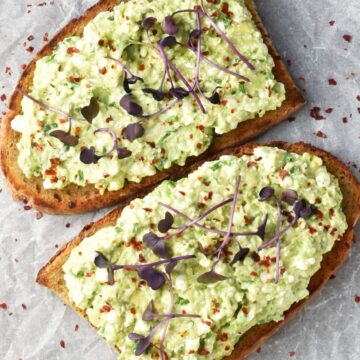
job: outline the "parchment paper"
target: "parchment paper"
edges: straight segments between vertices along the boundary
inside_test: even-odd
[[[290,71],[308,97],[308,106],[296,115],[295,121],[283,123],[260,139],[279,139],[293,141],[304,140],[331,152],[353,167],[354,174],[359,177],[360,141],[360,102],[356,98],[360,95],[359,78],[360,35],[359,30],[360,0],[257,0],[260,12],[275,44],[285,59],[291,61]],[[106,211],[75,217],[55,217],[38,214],[20,203],[13,202],[3,180],[0,180],[0,282],[0,359],[11,360],[88,359],[115,359],[116,355],[94,331],[48,290],[39,286],[34,282],[37,271],[55,252],[57,247],[71,239],[86,223],[102,216]],[[262,347],[261,352],[254,354],[251,359],[271,360],[276,359],[321,360],[360,360],[360,304],[355,301],[356,294],[360,295],[360,243],[356,242],[352,250],[349,259],[312,304]],[[42,45],[44,33],[49,33],[49,38],[73,17],[80,14],[97,0],[60,0],[41,2],[26,0],[0,0],[0,94],[9,95],[21,71],[21,64],[25,64]],[[325,120],[315,120],[310,115],[310,109],[320,107]],[[338,85],[329,85],[328,79],[334,79]],[[5,102],[2,96],[1,111],[5,111]],[[329,108],[333,108],[331,115],[324,111]],[[319,132],[319,136],[328,136],[324,139],[313,134]],[[27,38],[31,35],[35,37],[31,42]]]

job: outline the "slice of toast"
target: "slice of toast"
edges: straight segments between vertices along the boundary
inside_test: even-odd
[[[342,237],[336,241],[331,251],[324,255],[320,268],[312,277],[308,287],[310,293],[309,297],[293,305],[285,314],[285,319],[279,322],[275,322],[254,326],[243,335],[228,360],[240,360],[245,358],[292,318],[317,294],[326,283],[330,277],[344,261],[348,254],[354,238],[354,227],[360,215],[360,185],[347,167],[335,157],[324,151],[303,143],[290,144],[283,142],[270,142],[263,144],[253,143],[224,150],[218,154],[206,160],[214,160],[222,155],[227,154],[239,156],[252,154],[255,147],[261,145],[274,146],[300,154],[308,152],[322,158],[326,167],[338,180],[343,196],[342,208],[346,217],[348,228]],[[65,302],[71,306],[74,310],[86,318],[85,313],[70,303],[63,276],[62,267],[68,258],[72,250],[86,237],[90,236],[103,227],[113,225],[127,203],[126,202],[97,222],[87,225],[77,237],[62,248],[58,252],[38,273],[37,282],[51,289]],[[201,160],[193,164],[189,169],[193,171],[205,161]]]
[[[18,164],[18,150],[16,146],[20,138],[20,134],[11,128],[11,122],[21,111],[21,105],[22,95],[16,91],[12,96],[9,103],[9,111],[3,121],[0,149],[0,163],[9,187],[15,199],[25,200],[39,211],[55,214],[78,214],[83,213],[122,202],[136,194],[149,191],[157,184],[166,179],[175,179],[181,171],[178,166],[174,166],[169,169],[157,172],[155,175],[144,178],[139,184],[127,182],[124,188],[117,191],[106,191],[103,195],[99,195],[92,184],[82,187],[72,184],[61,190],[46,190],[43,186],[41,177],[26,178]],[[240,123],[236,129],[221,136],[216,136],[210,148],[200,156],[201,160],[226,148],[244,143],[268,130],[284,120],[305,104],[304,97],[296,86],[271,41],[259,17],[253,0],[246,0],[246,4],[252,15],[253,19],[263,36],[264,40],[275,63],[274,74],[277,81],[284,83],[286,90],[286,99],[278,109],[267,112],[264,116]],[[85,25],[100,12],[112,9],[121,0],[102,0],[91,8],[81,17],[72,21],[59,32],[37,55],[28,66],[21,77],[17,86],[25,91],[29,90],[33,77],[37,60],[50,54],[57,43],[70,36],[81,35]],[[199,159],[199,157],[192,157],[187,160],[185,167],[189,166]]]

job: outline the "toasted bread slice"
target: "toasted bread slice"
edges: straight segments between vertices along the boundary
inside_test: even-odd
[[[125,187],[117,191],[106,191],[104,195],[99,195],[92,184],[82,187],[72,184],[61,190],[47,190],[43,188],[42,177],[27,179],[18,165],[18,150],[16,146],[21,135],[11,128],[11,122],[21,111],[21,104],[22,96],[19,92],[15,92],[10,99],[9,110],[3,121],[0,151],[0,160],[3,173],[15,199],[26,200],[37,210],[54,214],[78,214],[83,213],[122,202],[131,197],[144,191],[148,191],[163,180],[176,177],[180,170],[178,166],[159,172],[152,176],[144,178],[139,184],[126,182]],[[210,156],[226,148],[244,143],[268,130],[284,120],[305,104],[304,98],[296,86],[271,41],[258,15],[253,0],[245,0],[257,26],[260,30],[272,56],[275,62],[274,74],[276,79],[284,84],[286,89],[286,99],[278,109],[268,112],[260,118],[252,119],[241,123],[236,129],[221,136],[216,136],[211,147],[201,156],[202,159]],[[28,66],[21,77],[18,86],[25,91],[29,90],[33,77],[37,60],[50,54],[57,43],[70,36],[81,35],[85,25],[100,12],[112,9],[120,0],[102,0],[90,9],[81,17],[72,21],[59,32],[37,55]],[[194,157],[188,159],[185,167],[189,166],[199,159]]]
[[[331,251],[324,255],[320,269],[312,277],[308,287],[310,293],[309,297],[293,305],[285,314],[285,320],[278,322],[272,322],[253,327],[242,336],[229,360],[239,360],[244,359],[267,339],[298,313],[321,289],[325,285],[329,278],[345,260],[348,254],[354,238],[354,227],[360,215],[360,185],[347,167],[337,159],[328,153],[304,143],[291,144],[283,142],[270,142],[263,144],[252,143],[244,146],[240,146],[227,149],[207,160],[214,160],[222,155],[227,154],[239,156],[252,154],[255,147],[261,145],[274,146],[300,154],[308,152],[322,158],[327,169],[338,179],[343,196],[342,208],[346,217],[348,227],[343,236],[337,240]],[[64,301],[70,305],[74,310],[86,318],[85,313],[70,303],[63,276],[62,267],[67,260],[72,250],[86,237],[90,236],[102,228],[114,224],[124,208],[127,204],[126,202],[97,222],[87,225],[77,237],[62,248],[58,252],[38,273],[37,282],[51,289]],[[189,172],[194,170],[205,161],[200,160],[188,168]]]

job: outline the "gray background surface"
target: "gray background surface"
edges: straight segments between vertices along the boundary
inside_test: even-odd
[[[296,121],[286,122],[264,135],[261,139],[279,139],[291,141],[304,140],[329,151],[350,165],[358,178],[360,165],[360,102],[356,99],[360,94],[360,41],[359,27],[360,9],[360,0],[256,0],[261,15],[277,47],[285,60],[291,60],[290,71],[308,98],[308,106],[296,115]],[[86,223],[102,216],[105,210],[83,216],[71,217],[53,217],[44,215],[40,220],[34,210],[26,210],[23,204],[13,202],[2,179],[0,181],[0,304],[7,303],[8,309],[0,309],[0,359],[8,360],[53,359],[116,359],[115,355],[90,327],[47,290],[35,284],[34,280],[38,269],[53,255],[57,247],[71,239]],[[360,295],[360,243],[356,242],[349,259],[318,297],[295,319],[263,346],[260,353],[255,353],[250,359],[347,360],[360,360],[360,304],[355,302],[355,294]],[[21,72],[21,64],[27,63],[33,54],[26,50],[30,46],[35,48],[34,53],[42,46],[44,33],[48,32],[50,37],[73,17],[77,16],[97,0],[64,0],[46,1],[42,7],[40,1],[20,0],[0,0],[0,95],[9,94]],[[319,106],[326,120],[316,121],[310,115],[310,109]],[[313,134],[321,130],[328,138],[322,139]],[[337,86],[330,86],[328,82],[330,78],[336,78]],[[353,35],[350,43],[343,39],[344,34]],[[3,100],[0,104],[0,111],[7,109]],[[36,37],[31,43],[26,38],[32,34]],[[334,108],[331,114],[324,113],[327,108]],[[332,27],[328,22],[332,20],[336,21]],[[62,339],[66,348],[59,346]],[[76,323],[80,328],[75,331]]]

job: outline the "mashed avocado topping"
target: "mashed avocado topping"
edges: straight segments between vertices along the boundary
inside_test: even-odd
[[[158,358],[163,328],[157,329],[151,338],[152,346],[139,356],[134,355],[140,342],[151,333],[161,319],[152,317],[154,313],[168,314],[172,295],[174,299],[171,314],[194,315],[171,318],[167,326],[167,335],[163,343],[165,352],[170,359],[201,359],[205,355],[210,359],[220,359],[230,354],[239,338],[254,325],[281,320],[285,311],[294,303],[308,296],[307,287],[312,276],[320,267],[323,255],[333,247],[335,241],[345,232],[347,225],[341,206],[342,195],[337,179],[329,173],[320,158],[307,153],[301,155],[270,147],[257,147],[252,156],[223,156],[219,160],[206,163],[186,178],[175,182],[165,181],[143,199],[134,199],[122,212],[115,225],[103,228],[81,242],[71,253],[63,269],[70,300],[86,312],[90,322],[98,329],[99,334],[120,351],[119,359],[145,359]],[[165,213],[172,207],[193,220],[219,203],[234,198],[234,185],[241,175],[234,209],[231,201],[213,211],[200,222],[200,226],[192,226],[175,236],[166,238],[164,242],[170,257],[179,259],[171,272],[173,296],[167,286],[158,286],[159,276],[146,274],[138,268],[155,262],[154,271],[164,271],[169,260],[164,259],[161,251],[156,255],[149,242],[143,241],[150,232],[161,238],[177,232],[189,221],[172,211],[172,218]],[[232,215],[231,233],[248,232],[253,235],[232,237],[216,266],[216,272],[225,279],[205,283],[198,278],[210,270],[216,258],[215,252],[226,236],[206,229],[217,229],[226,233]],[[294,223],[295,205],[291,205],[295,193],[306,202],[312,216],[302,216]],[[279,278],[275,277],[276,272],[277,242],[269,244],[280,229],[288,228],[280,238]],[[104,259],[120,267],[113,274],[113,281],[109,281],[109,270]],[[266,216],[267,222],[264,236],[256,235]],[[279,199],[284,190],[286,201],[282,201],[279,215],[275,197]],[[239,248],[248,249],[246,254],[239,254]],[[99,252],[105,257],[99,258]]]
[[[275,80],[272,72],[274,62],[243,0],[231,0],[219,3],[205,2],[206,11],[211,19],[201,18],[201,55],[216,64],[218,69],[204,60],[198,64],[197,48],[193,46],[164,46],[164,55],[176,68],[168,68],[175,85],[171,98],[150,91],[144,93],[143,89],[158,89],[164,70],[164,60],[155,45],[174,30],[172,20],[166,17],[179,10],[195,8],[201,4],[195,0],[179,1],[164,1],[139,0],[122,2],[111,11],[100,13],[86,25],[82,36],[67,37],[54,48],[52,54],[37,61],[33,82],[29,95],[48,106],[43,107],[25,96],[22,102],[22,113],[12,121],[12,128],[21,133],[18,162],[26,177],[42,177],[44,187],[48,189],[61,189],[72,183],[82,186],[93,184],[102,194],[106,189],[113,191],[122,188],[126,180],[136,182],[174,164],[183,165],[189,156],[198,155],[208,148],[215,134],[223,134],[237,127],[239,123],[279,107],[285,98],[285,86]],[[197,15],[185,12],[173,16],[176,23],[176,40],[183,45],[196,43]],[[134,131],[142,131],[138,128],[128,135],[125,129],[137,119],[133,114],[134,104],[141,104],[142,114],[158,114],[140,122],[144,133],[141,137],[134,136]],[[188,90],[181,79],[181,73],[189,84],[198,81],[198,88],[186,95],[178,87]],[[114,139],[110,132],[96,130],[105,128],[111,130],[119,137],[117,146],[121,151],[121,157],[114,147]],[[218,33],[223,32],[243,57],[236,56],[228,42]],[[90,121],[87,115],[95,98],[97,108]],[[202,97],[205,114],[193,95],[201,96],[200,89],[206,98]],[[80,152],[87,148],[87,164],[80,160]],[[70,119],[72,123],[71,133],[73,138],[66,137]],[[170,78],[166,75],[164,89],[169,90]],[[173,99],[182,98],[163,111]],[[234,76],[229,71],[241,75],[244,79]],[[142,81],[136,81],[135,77],[141,77]],[[119,102],[127,96],[127,102]],[[156,17],[156,22],[148,21]],[[56,136],[50,136],[56,130]],[[58,111],[50,111],[49,107]]]

